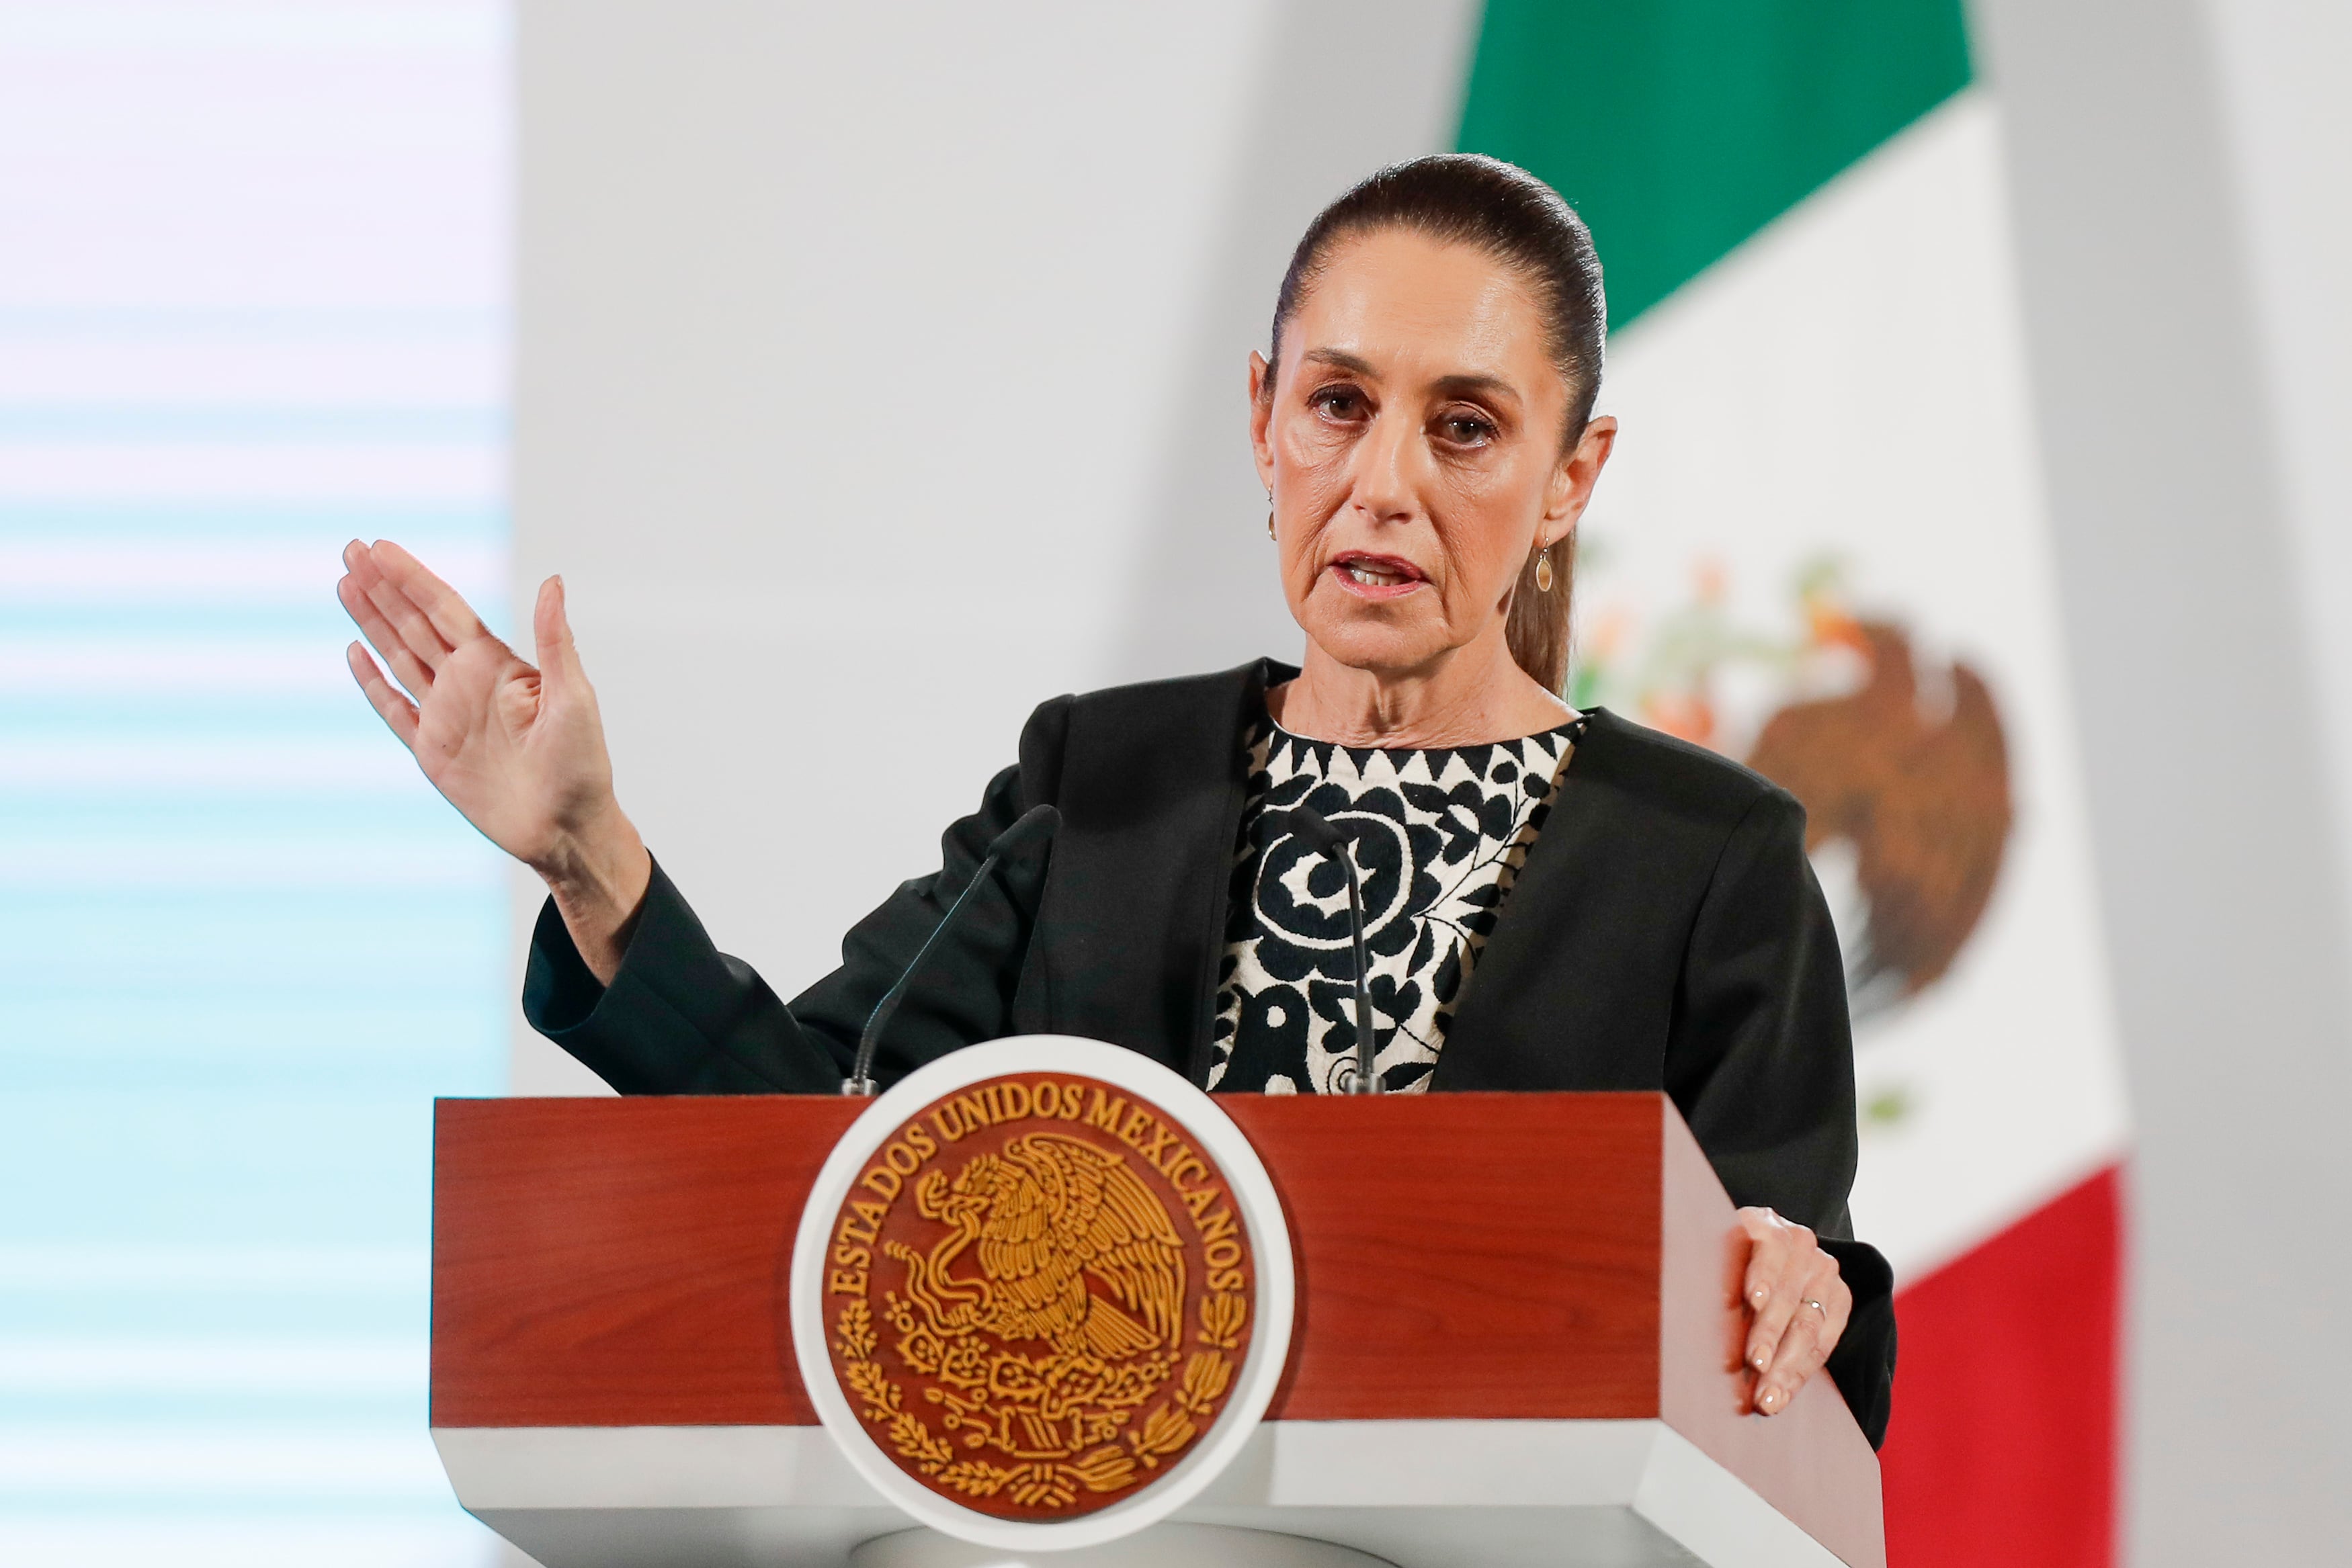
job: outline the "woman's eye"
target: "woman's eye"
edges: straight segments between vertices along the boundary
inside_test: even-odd
[[[1495,426],[1485,419],[1466,414],[1447,415],[1441,423],[1446,439],[1459,444],[1479,444],[1492,438],[1495,434]]]
[[[1363,401],[1360,394],[1349,388],[1329,388],[1318,392],[1311,401],[1318,411],[1335,418],[1349,420],[1359,418],[1363,413]]]

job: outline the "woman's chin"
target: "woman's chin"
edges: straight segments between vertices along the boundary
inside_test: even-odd
[[[1375,674],[1402,674],[1423,668],[1447,650],[1449,644],[1440,630],[1390,624],[1369,615],[1315,617],[1304,628],[1318,652],[1339,664]]]

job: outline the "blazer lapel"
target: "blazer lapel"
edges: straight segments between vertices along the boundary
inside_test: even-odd
[[[1604,709],[1594,709],[1546,819],[1464,989],[1431,1079],[1432,1091],[1655,1089],[1661,1085],[1680,945],[1630,927],[1622,912],[1655,902],[1642,883],[1664,873],[1663,856],[1626,852],[1625,837],[1643,831],[1622,771],[1625,723]]]
[[[1052,853],[1037,927],[1055,1029],[1136,1049],[1200,1083],[1206,1075],[1231,864],[1247,785],[1241,736],[1262,709],[1267,681],[1287,678],[1286,668],[1260,660],[1221,674],[1127,687],[1081,697],[1072,705],[1055,802],[1064,818]]]

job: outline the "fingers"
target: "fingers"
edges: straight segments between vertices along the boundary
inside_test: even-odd
[[[1739,1217],[1751,1239],[1751,1252],[1742,1288],[1743,1301],[1752,1315],[1743,1360],[1749,1370],[1760,1375],[1775,1363],[1782,1338],[1798,1311],[1801,1298],[1797,1289],[1811,1270],[1801,1260],[1807,1254],[1817,1255],[1813,1234],[1804,1228],[1790,1224],[1768,1209],[1745,1209]]]
[[[1822,1251],[1813,1232],[1761,1207],[1739,1210],[1738,1218],[1752,1244],[1742,1286],[1743,1302],[1753,1314],[1744,1353],[1745,1364],[1755,1376],[1752,1407],[1768,1416],[1788,1407],[1803,1384],[1822,1366],[1841,1337],[1851,1311],[1853,1296],[1842,1279],[1835,1259]]]
[[[394,673],[420,699],[454,644],[445,640],[412,599],[383,572],[372,549],[353,539],[342,554],[348,575],[338,585],[339,596],[371,643],[394,666]]]
[[[400,741],[414,752],[419,720],[416,707],[394,688],[359,643],[353,642],[347,647],[347,661],[353,675],[373,706]]]
[[[378,540],[368,553],[383,577],[422,613],[443,642],[451,648],[488,633],[487,629],[462,597],[403,548],[391,540]]]
[[[1852,1294],[1839,1275],[1835,1260],[1819,1254],[1822,1267],[1810,1272],[1801,1287],[1800,1305],[1769,1369],[1759,1377],[1754,1401],[1756,1409],[1769,1416],[1786,1408],[1807,1380],[1821,1370],[1840,1338],[1851,1309]]]
[[[430,690],[434,678],[433,668],[418,656],[374,603],[356,573],[349,573],[337,582],[338,598],[367,640],[391,668],[394,676],[413,695],[421,698]]]
[[[560,576],[551,576],[541,584],[534,607],[533,624],[536,654],[542,676],[551,693],[584,681],[566,610],[564,585]]]

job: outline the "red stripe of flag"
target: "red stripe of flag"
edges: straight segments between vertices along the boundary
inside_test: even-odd
[[[1882,1457],[1890,1568],[2114,1568],[2116,1537],[2122,1222],[2119,1168],[2109,1167],[1898,1294],[1899,1354],[1893,1419]]]

